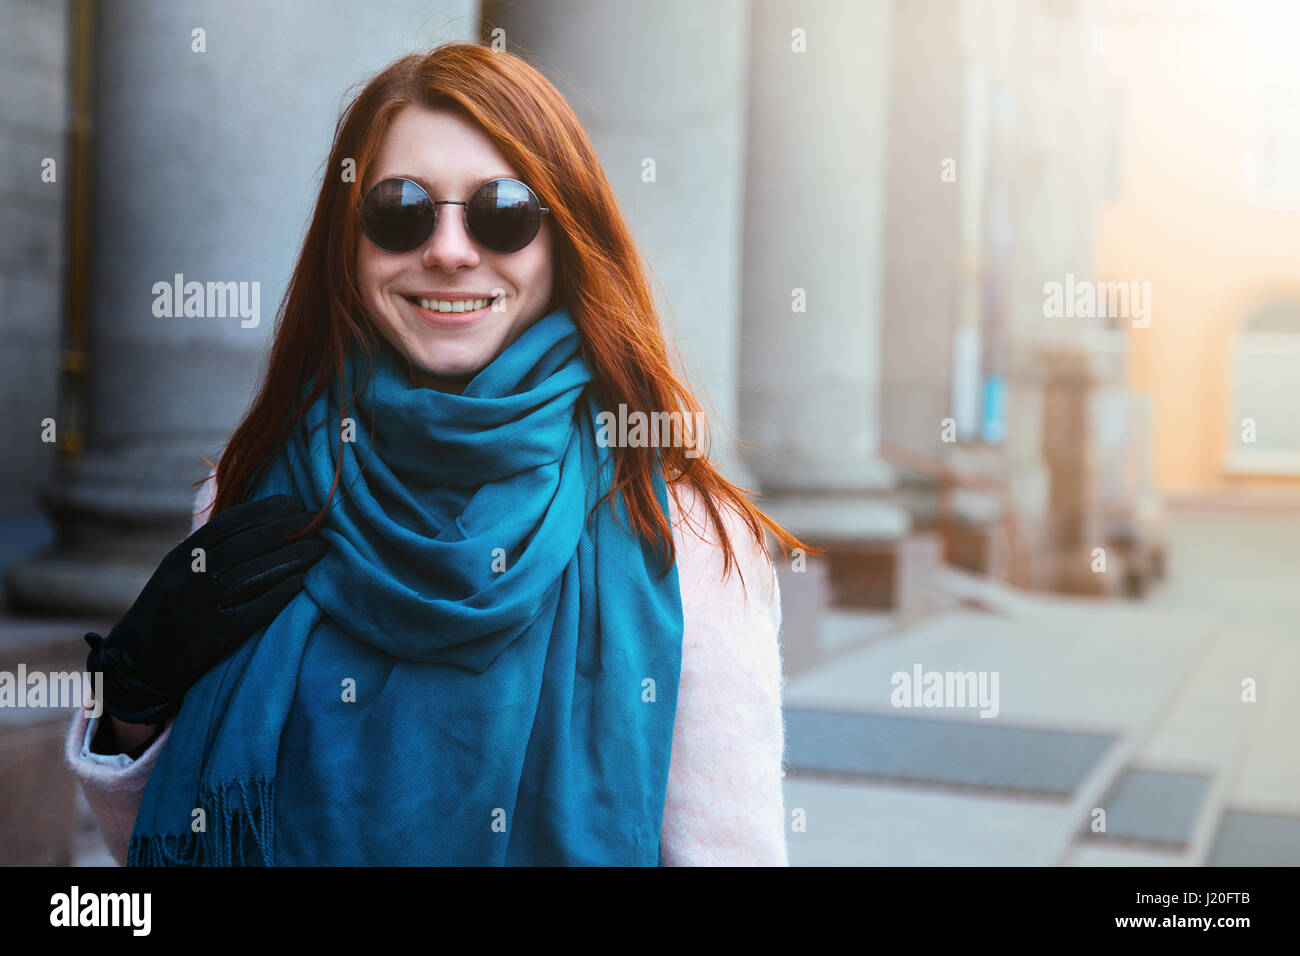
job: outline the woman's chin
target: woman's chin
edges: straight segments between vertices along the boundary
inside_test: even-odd
[[[454,392],[459,393],[483,366],[449,366],[441,365],[432,369],[418,365],[413,365],[412,383],[418,387],[432,388],[439,391]]]

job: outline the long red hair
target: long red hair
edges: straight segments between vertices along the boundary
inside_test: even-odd
[[[341,114],[310,227],[276,320],[273,342],[258,394],[231,437],[216,468],[217,494],[211,515],[241,502],[261,465],[280,450],[312,401],[334,380],[343,377],[345,355],[354,342],[368,352],[373,338],[357,283],[355,252],[361,237],[356,212],[363,183],[394,115],[408,104],[456,110],[483,130],[510,164],[548,205],[556,230],[554,304],[566,303],[579,329],[601,408],[700,415],[701,407],[673,370],[643,263],[589,139],[565,99],[543,75],[517,55],[459,42],[399,59],[368,82]],[[656,452],[670,490],[685,482],[697,492],[724,552],[724,577],[738,563],[718,506],[731,505],[763,548],[767,526],[785,547],[821,552],[802,543],[757,508],[746,491],[725,480],[704,455],[689,458],[685,447],[614,447],[615,475],[610,494],[622,493],[632,527],[644,540],[656,543],[668,569],[675,558],[670,524],[653,491]],[[334,484],[317,521],[321,521],[340,483],[337,465]],[[353,176],[342,176],[348,160],[355,162]]]

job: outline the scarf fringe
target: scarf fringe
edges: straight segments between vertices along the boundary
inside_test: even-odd
[[[168,866],[273,866],[274,779],[257,779],[250,781],[230,781],[217,786],[205,785],[200,788],[197,806],[207,811],[206,832],[189,832],[182,835],[168,834],[132,835],[128,848],[127,866],[163,867]]]

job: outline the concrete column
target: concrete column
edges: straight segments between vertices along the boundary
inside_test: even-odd
[[[961,49],[961,20],[951,0],[918,0],[894,3],[892,20],[887,151],[888,174],[881,352],[889,359],[882,364],[881,439],[936,460],[947,459],[952,447],[942,441],[943,420],[956,416],[953,393],[955,330],[963,280],[959,268],[963,181],[971,172],[962,148],[965,65]],[[908,510],[914,528],[936,528],[939,521],[940,486],[933,476],[901,468],[896,500]]]
[[[1090,572],[1083,535],[1103,534],[1103,524],[1094,514],[1093,464],[1083,449],[1094,445],[1100,421],[1095,415],[1096,399],[1115,380],[1094,320],[1048,318],[1044,312],[1044,284],[1065,282],[1070,273],[1083,280],[1094,278],[1094,219],[1100,188],[1101,152],[1097,124],[1105,85],[1105,33],[1110,20],[1104,3],[1088,1],[1072,6],[1040,6],[1013,14],[1001,7],[981,19],[996,21],[1001,72],[1015,93],[1017,121],[1014,126],[1013,226],[1017,249],[1008,277],[1012,293],[1008,327],[1006,476],[1014,485],[1027,583],[1036,588],[1058,587],[1090,594],[1109,586],[1122,575],[1098,576]],[[1072,409],[1075,401],[1084,402],[1085,412]]]
[[[947,450],[940,433],[943,419],[953,416],[952,393],[954,326],[958,308],[961,190],[967,170],[962,148],[965,65],[961,47],[961,18],[955,15],[952,0],[915,0],[894,4],[889,91],[888,178],[881,351],[888,357],[882,368],[882,438],[927,455],[942,456]]]
[[[843,570],[857,576],[862,587],[872,589],[857,545],[897,543],[909,531],[908,515],[885,497],[894,484],[893,470],[880,460],[882,290],[884,273],[891,3],[825,2],[806,6],[783,0],[759,0],[752,7],[745,205],[741,405],[752,464],[772,515],[815,543],[833,543],[832,579]]]
[[[734,0],[669,0],[652,4],[609,3],[604,0],[557,0],[529,4],[488,0],[483,5],[485,30],[504,29],[507,47],[543,71],[568,100],[589,135],[650,268],[667,334],[683,356],[686,372],[707,412],[712,409],[711,456],[728,477],[743,484],[751,480],[732,443],[737,429],[737,341],[739,334],[741,227],[745,140],[744,133],[747,4]]]
[[[217,455],[250,399],[285,286],[296,260],[346,88],[403,54],[447,40],[478,38],[477,5],[467,0],[392,0],[381,12],[343,0],[314,3],[307,34],[300,5],[263,4],[249,0],[176,4],[161,0],[108,0],[98,5],[98,98],[95,128],[93,257],[89,401],[85,451],[41,497],[60,531],[55,551],[16,567],[8,579],[14,604],[74,613],[117,614],[130,605],[160,559],[188,530],[194,480],[207,473],[200,454]],[[236,282],[258,291],[258,313],[246,318],[157,317],[154,284],[173,283],[179,274],[185,282]]]
[[[61,249],[65,241],[64,219],[69,201],[67,166],[63,159],[69,124],[68,3],[0,3],[0,189],[4,198],[0,203],[0,378],[6,392],[0,414],[0,521],[30,508],[33,493],[54,475],[56,461],[53,444],[37,441],[41,419],[54,413],[57,402],[59,339],[58,308],[63,282]],[[12,542],[0,539],[0,563],[10,556]]]

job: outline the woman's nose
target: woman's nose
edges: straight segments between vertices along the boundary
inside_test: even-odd
[[[445,204],[438,206],[437,220],[433,231],[422,249],[422,262],[426,267],[448,269],[476,265],[480,259],[476,244],[469,233],[465,221],[465,206]]]

